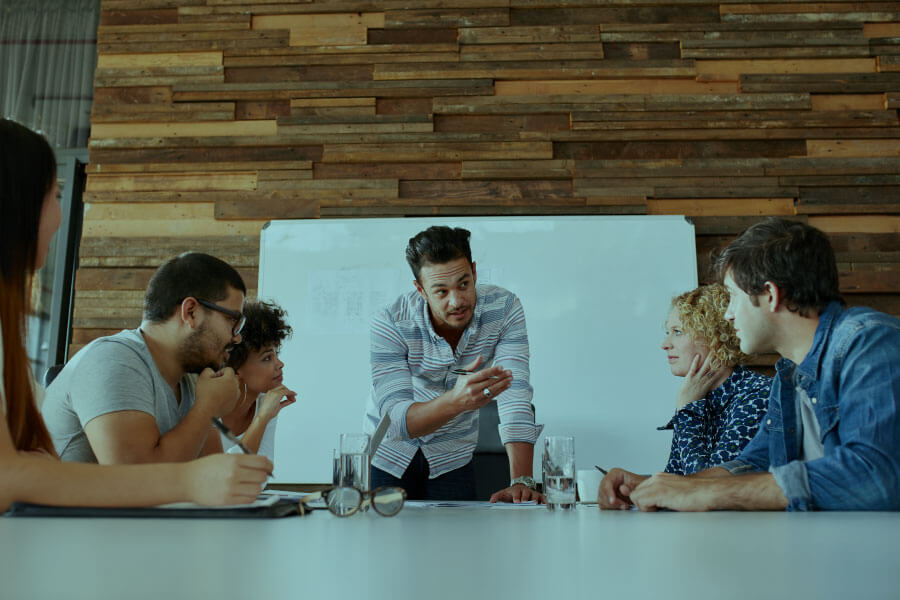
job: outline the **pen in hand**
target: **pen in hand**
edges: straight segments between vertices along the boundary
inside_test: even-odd
[[[595,465],[595,468],[601,472],[602,474],[607,475],[608,473],[608,471],[604,469],[599,466]]]
[[[239,438],[230,431],[227,426],[218,419],[213,416],[212,421],[213,425],[230,441],[236,445],[243,453],[248,455],[252,454],[242,443]],[[267,472],[268,477],[273,477],[273,472]]]

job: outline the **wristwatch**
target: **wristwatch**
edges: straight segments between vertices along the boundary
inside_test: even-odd
[[[513,478],[510,483],[510,487],[511,487],[517,484],[522,484],[529,488],[533,490],[537,490],[537,484],[533,477],[529,476],[518,476],[520,477]]]

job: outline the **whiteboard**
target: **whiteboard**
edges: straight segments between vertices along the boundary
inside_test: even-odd
[[[405,218],[272,221],[261,231],[258,297],[279,303],[287,311],[294,333],[281,350],[286,385],[298,392],[298,402],[280,413],[276,432],[275,481],[285,483],[331,482],[331,457],[341,432],[362,432],[366,401],[371,385],[369,365],[369,323],[373,313],[413,288],[413,277],[404,257],[409,238],[431,225],[463,226],[473,232],[470,241],[479,283],[491,283],[509,289],[519,296],[526,314],[537,422],[545,425],[542,435],[575,435],[577,468],[620,466],[638,472],[657,472],[665,467],[672,434],[655,430],[672,416],[679,379],[671,375],[661,344],[663,325],[673,296],[697,286],[694,228],[683,216],[563,216],[551,217]],[[535,452],[535,476],[540,473],[539,452]]]

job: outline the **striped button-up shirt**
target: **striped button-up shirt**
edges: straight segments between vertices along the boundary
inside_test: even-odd
[[[483,359],[481,369],[496,364],[512,372],[512,386],[497,397],[500,439],[503,443],[522,442],[534,444],[543,426],[535,425],[531,403],[533,390],[529,382],[529,349],[524,311],[517,297],[507,290],[492,285],[478,285],[476,289],[476,303],[473,316],[454,352],[448,342],[434,331],[426,301],[414,290],[406,294],[374,316],[371,331],[372,392],[367,407],[367,426],[372,430],[384,414],[390,415],[391,427],[373,458],[372,465],[400,478],[420,447],[429,465],[430,479],[466,465],[471,459],[478,439],[478,411],[463,412],[429,435],[411,439],[406,426],[406,412],[414,402],[428,402],[453,388],[458,378],[450,370],[465,367],[480,355]]]

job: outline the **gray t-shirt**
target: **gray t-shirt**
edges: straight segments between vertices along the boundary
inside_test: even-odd
[[[94,340],[73,357],[48,388],[42,408],[43,417],[51,435],[56,451],[62,460],[82,462],[98,462],[84,432],[84,426],[96,417],[113,412],[135,410],[147,413],[154,417],[161,436],[174,428],[185,416],[194,404],[196,375],[187,374],[180,380],[181,402],[177,402],[174,392],[163,378],[156,365],[138,328]]]

